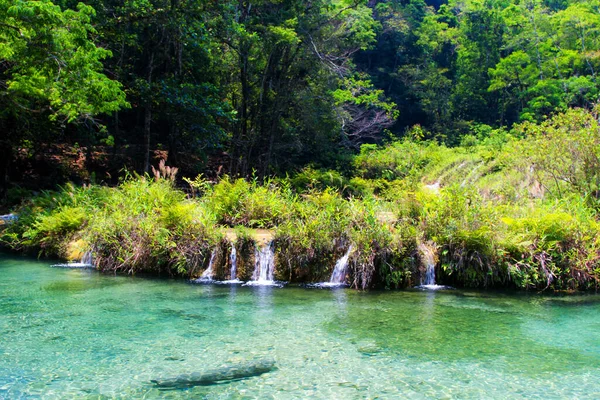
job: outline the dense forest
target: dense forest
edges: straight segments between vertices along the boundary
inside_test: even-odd
[[[598,222],[600,190],[600,139],[597,72],[600,68],[600,0],[547,0],[383,1],[337,0],[295,1],[92,0],[85,3],[0,0],[0,143],[4,152],[0,167],[2,197],[6,208],[18,212],[20,221],[1,231],[0,244],[74,260],[90,249],[102,270],[133,273],[146,270],[196,278],[218,249],[216,271],[224,279],[232,231],[239,253],[252,263],[255,229],[269,229],[277,253],[278,279],[305,283],[326,278],[335,260],[348,251],[350,259],[349,283],[356,287],[404,287],[419,283],[427,253],[442,282],[458,286],[513,286],[522,288],[587,289],[596,287],[600,278],[600,241]],[[239,273],[249,279],[251,271],[242,265]]]
[[[541,121],[570,107],[592,108],[598,97],[596,71],[600,66],[600,16],[597,1],[540,0],[392,1],[327,0],[311,1],[282,1],[94,0],[83,3],[68,1],[0,1],[0,79],[1,85],[0,142],[4,152],[0,174],[4,193],[9,182],[41,185],[69,179],[114,182],[123,169],[145,173],[162,158],[188,175],[226,173],[235,176],[274,176],[308,166],[343,169],[360,145],[404,137],[415,126],[423,139],[433,138],[450,146],[490,135],[494,130],[525,121]]]

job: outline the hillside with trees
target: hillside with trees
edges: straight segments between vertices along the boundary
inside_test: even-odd
[[[11,182],[26,187],[25,173],[42,185],[70,180],[114,183],[123,169],[145,173],[162,158],[191,176],[198,173],[264,177],[294,172],[307,165],[342,170],[361,145],[403,138],[415,126],[422,130],[422,137],[451,145],[490,135],[494,129],[511,129],[516,122],[538,122],[575,106],[591,110],[598,99],[599,17],[597,1],[504,0],[429,2],[421,1],[361,1],[351,0],[224,2],[175,0],[128,1],[92,0],[83,5],[69,1],[3,1],[0,5],[2,115],[0,119],[3,146],[2,189],[5,196]]]

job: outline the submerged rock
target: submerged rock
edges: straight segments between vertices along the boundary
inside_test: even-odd
[[[212,385],[229,381],[243,379],[261,375],[272,371],[276,368],[274,360],[260,360],[262,361],[252,362],[201,372],[196,372],[188,374],[181,374],[174,377],[166,378],[158,378],[150,381],[161,388],[183,388],[195,386],[203,386]]]

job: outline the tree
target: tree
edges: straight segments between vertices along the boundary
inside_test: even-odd
[[[0,0],[0,118],[1,130],[0,145],[8,151],[0,167],[0,185],[5,188],[13,149],[26,140],[35,140],[37,131],[29,129],[31,120],[41,116],[61,125],[89,121],[93,122],[96,115],[112,112],[128,105],[119,82],[109,79],[103,72],[102,61],[111,55],[109,51],[95,45],[92,38],[96,33],[90,22],[94,14],[93,8],[80,3],[76,10],[64,10],[47,0],[36,1],[24,0]]]

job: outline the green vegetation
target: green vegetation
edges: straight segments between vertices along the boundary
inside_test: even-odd
[[[435,0],[351,0],[286,1],[92,0],[81,6],[72,0],[0,0],[0,145],[7,152],[0,165],[0,197],[7,201],[15,196],[9,190],[50,188],[65,181],[117,183],[124,168],[146,174],[162,158],[189,177],[201,173],[213,180],[224,174],[236,177],[292,176],[303,168],[334,170],[348,176],[351,159],[361,145],[408,137],[433,139],[450,146],[472,147],[483,138],[492,138],[495,132],[526,121],[536,123],[574,107],[593,109],[600,93],[596,74],[600,67],[600,19],[597,0]],[[320,185],[335,186],[338,176],[316,178]],[[409,174],[410,161],[394,174]],[[360,180],[348,190],[363,190]]]
[[[251,275],[254,249],[253,228],[271,228],[276,255],[276,278],[296,282],[326,281],[336,260],[352,245],[349,280],[355,288],[387,287],[392,288],[416,285],[425,271],[419,245],[426,245],[435,253],[438,282],[458,286],[481,287],[509,287],[563,290],[596,288],[600,277],[600,227],[598,221],[598,162],[600,131],[596,114],[582,110],[573,110],[537,125],[526,121],[509,132],[499,132],[463,147],[451,148],[435,143],[406,139],[381,147],[366,145],[354,159],[354,177],[345,177],[339,173],[307,169],[292,177],[260,183],[226,176],[213,185],[200,177],[188,181],[196,196],[189,197],[174,187],[174,175],[164,164],[154,177],[128,177],[117,188],[67,185],[62,190],[35,197],[18,211],[20,220],[3,231],[2,241],[15,248],[38,250],[47,255],[66,257],[89,249],[95,253],[97,266],[103,270],[123,272],[161,272],[195,278],[206,268],[212,252],[216,251],[216,274],[225,279],[228,273],[227,257],[232,241],[246,262],[239,275],[247,280]],[[227,234],[233,227],[237,241]]]
[[[147,272],[198,277],[214,254],[216,275],[226,278],[230,242],[235,242],[242,258],[241,277],[250,277],[257,230],[268,229],[277,251],[278,279],[302,282],[326,280],[334,263],[351,245],[349,280],[355,288],[402,287],[417,284],[424,272],[423,245],[434,255],[439,281],[458,286],[511,286],[523,288],[583,289],[595,287],[599,277],[600,139],[597,72],[600,68],[600,3],[596,0],[479,0],[428,2],[423,0],[213,1],[163,0],[92,0],[83,5],[70,0],[0,0],[0,144],[6,155],[0,161],[0,204],[3,209],[17,208],[20,220],[2,230],[2,243],[13,248],[74,260],[90,249],[102,270],[128,273]]]

